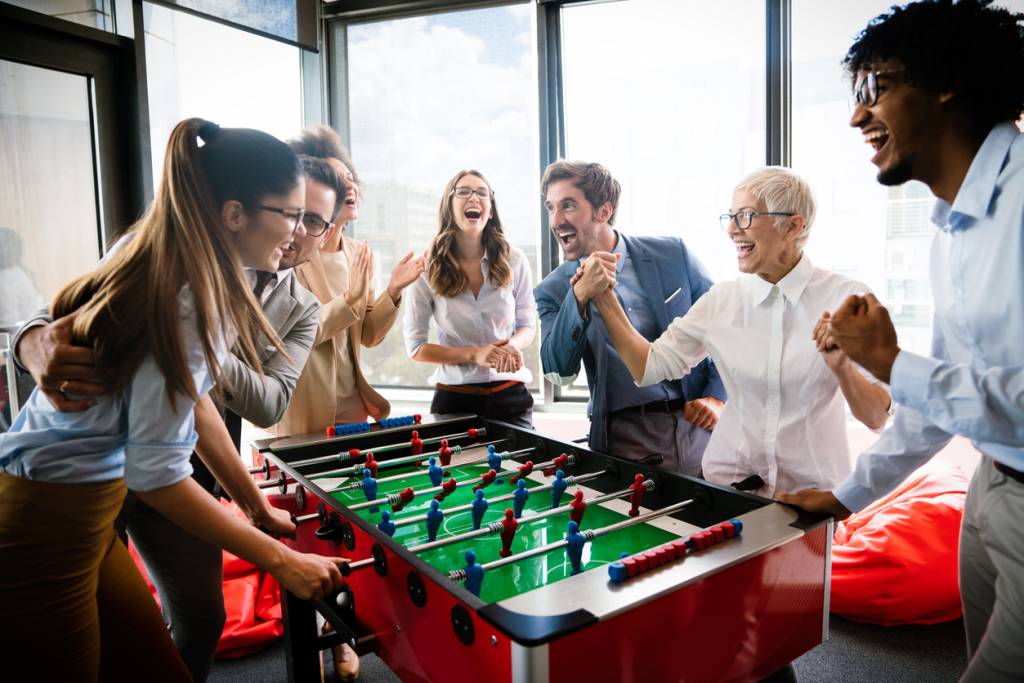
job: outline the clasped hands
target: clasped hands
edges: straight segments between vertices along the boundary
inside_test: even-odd
[[[616,285],[616,277],[617,263],[621,256],[608,252],[595,252],[583,260],[570,281],[577,301],[582,311],[590,301],[607,292],[611,291]]]
[[[900,350],[895,329],[887,310],[871,293],[864,295],[850,295],[832,315],[826,310],[815,326],[811,336],[819,352],[823,353],[826,362],[833,371],[837,371],[851,359],[883,382],[889,383],[893,364]]]
[[[523,356],[520,350],[506,339],[482,346],[473,348],[472,359],[474,363],[482,367],[490,368],[500,373],[516,372],[523,367]]]

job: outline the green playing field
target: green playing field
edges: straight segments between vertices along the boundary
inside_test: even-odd
[[[563,548],[486,572],[480,598],[490,604],[570,576],[571,568]],[[644,523],[599,537],[585,545],[583,555],[584,571],[595,570],[615,561],[621,552],[635,553],[677,538],[673,534]],[[567,512],[533,523],[528,521],[531,516],[551,508],[551,490],[533,494],[527,501],[512,547],[513,554],[563,539],[569,518]],[[465,567],[465,551],[474,550],[479,563],[484,564],[500,558],[501,541],[498,533],[463,541],[422,553],[421,558],[443,573]],[[474,496],[472,488],[488,468],[483,465],[450,467],[447,471],[460,482],[458,488],[441,503],[441,509],[445,510],[471,502]],[[378,470],[379,479],[403,473],[409,476],[379,484],[378,499],[409,487],[418,490],[432,486],[425,472],[410,466]],[[581,529],[597,529],[629,518],[598,505],[588,505]],[[471,512],[467,510],[445,515],[437,539],[441,539],[470,531],[472,527]],[[426,521],[396,528],[395,540],[407,547],[428,542]],[[393,522],[428,511],[432,496],[419,496],[392,517]],[[505,509],[512,508],[512,500],[491,503],[484,517],[483,525],[502,519]],[[361,489],[334,491],[333,496],[346,506],[366,501]],[[513,492],[506,477],[502,484],[493,484],[484,490],[488,499]],[[357,513],[374,524],[381,522],[381,514],[365,509]],[[571,499],[576,487],[569,487],[559,503],[565,506]],[[528,488],[540,486],[537,482],[527,479]]]

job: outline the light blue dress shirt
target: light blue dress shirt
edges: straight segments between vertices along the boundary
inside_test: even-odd
[[[860,456],[854,473],[833,492],[845,507],[855,512],[894,489],[904,478],[942,448],[956,433],[969,439],[982,454],[1015,470],[1024,470],[1024,137],[1012,123],[995,126],[979,149],[952,206],[938,199],[931,218],[939,229],[933,241],[930,260],[930,277],[935,305],[932,358],[900,351],[891,373],[892,398],[899,404],[892,426],[884,432],[878,442]]]
[[[179,393],[173,402],[168,397],[163,376],[151,355],[146,357],[124,389],[98,398],[94,405],[84,411],[64,413],[58,411],[38,389],[34,390],[8,432],[0,435],[0,470],[14,476],[58,483],[104,482],[124,477],[127,487],[136,491],[147,491],[175,484],[191,475],[190,457],[197,439],[194,429],[194,401]],[[182,341],[194,385],[200,396],[206,394],[214,383],[199,341],[190,291],[185,287],[179,295],[182,320]],[[217,350],[219,363],[226,356],[226,345],[220,344]]]

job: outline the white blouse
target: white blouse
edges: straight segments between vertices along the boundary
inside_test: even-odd
[[[705,452],[702,467],[706,480],[727,485],[758,474],[767,485],[756,493],[771,497],[778,491],[794,491],[806,488],[832,489],[850,473],[851,465],[846,433],[844,399],[836,375],[828,368],[811,337],[814,325],[825,310],[834,311],[849,295],[870,292],[865,284],[813,267],[806,255],[776,286],[754,275],[715,285],[652,344],[640,386],[681,377],[710,354],[725,384],[728,400]],[[862,369],[862,375],[877,383]]]
[[[444,346],[458,347],[481,346],[508,339],[519,329],[535,327],[537,314],[528,262],[520,249],[513,248],[510,254],[511,284],[496,289],[488,279],[488,257],[484,257],[482,264],[484,283],[476,298],[468,287],[456,297],[444,297],[434,294],[425,272],[406,290],[403,329],[407,353],[411,358],[428,339],[430,319],[434,319],[437,329],[437,343]],[[467,364],[440,364],[430,378],[430,382],[454,385],[509,380],[517,380],[529,384],[533,375],[525,365],[516,372],[503,373],[467,362]]]

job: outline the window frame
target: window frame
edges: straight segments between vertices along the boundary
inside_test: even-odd
[[[349,25],[382,20],[431,15],[454,11],[523,4],[523,0],[482,2],[470,0],[456,0],[440,3],[423,0],[354,0],[353,2],[325,5],[323,11],[326,60],[325,80],[328,85],[328,117],[331,125],[340,132],[346,145],[350,146],[347,42]],[[594,0],[533,0],[536,6],[538,89],[539,169],[541,173],[551,163],[564,156],[566,150],[562,63],[562,7],[585,2],[596,4]],[[791,157],[791,71],[792,17],[790,0],[765,0],[766,164],[789,166]],[[540,401],[536,409],[547,410],[560,405],[575,412],[583,410],[587,397],[569,395],[563,388],[547,379],[541,372],[539,391],[534,394]],[[538,192],[541,222],[540,261],[542,279],[559,265],[559,247],[549,228],[547,213]],[[422,397],[424,388],[385,388],[383,393],[390,398],[405,400]],[[625,1],[630,0],[596,0],[600,2]]]

